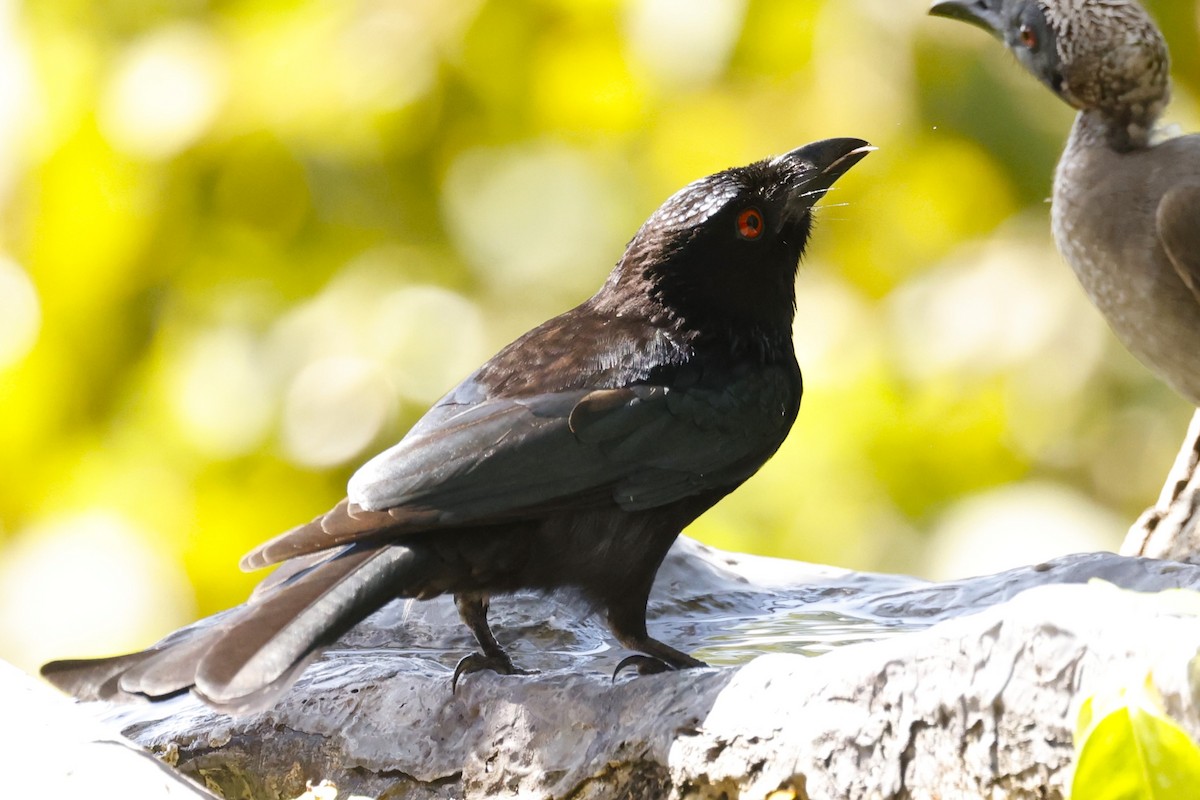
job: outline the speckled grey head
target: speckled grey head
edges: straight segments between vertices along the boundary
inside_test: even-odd
[[[1001,39],[1027,69],[1069,104],[1080,110],[1097,110],[1128,125],[1149,129],[1168,101],[1169,90],[1169,58],[1165,41],[1148,13],[1134,0],[934,0],[930,14],[955,19],[981,27]]]

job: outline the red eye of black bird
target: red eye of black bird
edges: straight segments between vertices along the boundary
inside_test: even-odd
[[[1035,49],[1038,43],[1038,37],[1036,32],[1028,24],[1023,24],[1019,31],[1019,40],[1022,45],[1031,50]]]
[[[737,232],[740,237],[747,240],[754,240],[760,237],[764,229],[764,220],[760,211],[756,208],[751,207],[743,210],[739,213],[736,222]]]

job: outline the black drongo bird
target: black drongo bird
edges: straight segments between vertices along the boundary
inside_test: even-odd
[[[446,395],[393,447],[368,462],[350,479],[348,497],[326,514],[268,541],[243,559],[246,570],[281,563],[246,602],[205,627],[184,629],[143,652],[106,659],[52,662],[42,675],[81,698],[107,698],[122,694],[163,696],[191,688],[213,706],[236,712],[268,706],[322,647],[394,598],[429,598],[449,592],[482,651],[465,658],[454,675],[487,667],[502,673],[519,672],[488,629],[489,597],[519,590],[574,590],[605,615],[617,641],[640,654],[627,659],[642,671],[702,666],[702,662],[648,636],[645,619],[648,595],[660,562],[683,527],[756,472],[782,444],[798,412],[803,387],[792,344],[795,274],[812,226],[812,207],[833,183],[872,149],[862,140],[844,138],[817,142],[769,159],[697,180],[671,197],[645,222],[600,290],[584,303],[519,337]]]
[[[930,13],[979,25],[1000,39],[1032,74],[1079,112],[1055,175],[1051,222],[1057,246],[1120,340],[1135,356],[1192,403],[1200,405],[1200,135],[1154,140],[1154,125],[1169,100],[1168,53],[1162,35],[1144,9],[1134,0],[936,0]]]

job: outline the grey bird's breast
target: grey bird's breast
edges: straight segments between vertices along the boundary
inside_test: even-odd
[[[1122,154],[1091,138],[1078,120],[1055,175],[1051,228],[1059,250],[1118,338],[1140,361],[1192,403],[1200,405],[1200,304],[1165,251],[1157,227],[1157,209],[1168,189],[1192,178],[1200,185],[1200,140],[1189,137]],[[1200,227],[1200,207],[1195,222]]]

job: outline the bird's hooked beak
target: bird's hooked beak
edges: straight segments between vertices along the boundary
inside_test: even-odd
[[[960,21],[973,25],[989,32],[994,36],[1001,36],[1003,25],[997,4],[986,0],[935,0],[927,13],[931,15]]]
[[[788,162],[796,170],[797,180],[791,188],[791,197],[788,205],[796,210],[811,208],[835,182],[868,154],[876,149],[866,141],[854,138],[834,138],[814,142],[777,157],[776,161]]]

